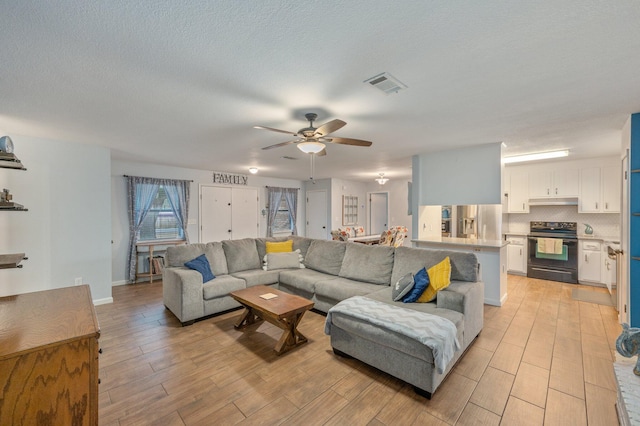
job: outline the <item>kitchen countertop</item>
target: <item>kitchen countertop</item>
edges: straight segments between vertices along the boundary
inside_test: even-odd
[[[430,237],[432,238],[414,239],[410,241],[418,244],[422,243],[426,244],[443,245],[450,245],[465,246],[473,248],[493,248],[498,249],[509,244],[509,241],[499,240],[471,239],[469,238],[444,237]]]

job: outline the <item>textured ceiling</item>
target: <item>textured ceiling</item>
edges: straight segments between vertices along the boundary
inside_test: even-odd
[[[374,141],[372,148],[329,145],[327,156],[316,161],[316,178],[335,177],[370,180],[383,170],[389,176],[409,176],[411,154],[504,141],[506,155],[568,147],[575,158],[618,154],[621,128],[629,113],[640,111],[640,6],[636,0],[597,1],[593,0],[485,1],[323,1],[153,0],[93,2],[70,0],[56,2],[0,0],[2,37],[0,48],[0,128],[7,132],[111,147],[114,158],[203,169],[246,173],[248,166],[259,166],[262,175],[303,179],[309,176],[309,160],[293,146],[266,151],[260,148],[290,139],[285,135],[251,128],[254,124],[295,131],[305,126],[304,112],[319,112],[318,124],[338,117],[349,123],[334,135]],[[409,86],[406,91],[387,96],[362,81],[386,70]],[[297,161],[281,159],[284,155],[296,157]]]

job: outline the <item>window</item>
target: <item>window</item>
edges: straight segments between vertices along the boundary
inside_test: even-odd
[[[163,185],[159,185],[158,189],[147,215],[143,221],[139,233],[138,241],[160,240],[167,239],[184,239],[184,232],[172,208]]]
[[[285,233],[291,233],[293,229],[293,224],[286,200],[284,197],[283,197],[276,213],[274,222],[272,226],[272,234]]]

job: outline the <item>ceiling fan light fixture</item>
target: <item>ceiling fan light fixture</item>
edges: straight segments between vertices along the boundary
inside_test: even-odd
[[[315,141],[305,141],[297,144],[298,149],[307,154],[316,154],[322,151],[326,147],[323,143]]]
[[[257,174],[259,170],[257,167],[251,167],[248,169],[251,174]]]
[[[384,178],[384,173],[379,173],[379,177],[374,180],[380,184],[378,185],[383,185],[390,180],[388,178]]]

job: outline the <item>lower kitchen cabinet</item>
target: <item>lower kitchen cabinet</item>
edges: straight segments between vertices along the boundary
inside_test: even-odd
[[[526,275],[527,269],[527,252],[526,237],[519,237],[509,236],[508,240],[510,244],[507,247],[507,266],[508,272],[521,275]]]
[[[583,281],[597,283],[602,283],[602,243],[598,241],[580,241],[579,245],[578,272],[578,279],[581,283]]]

